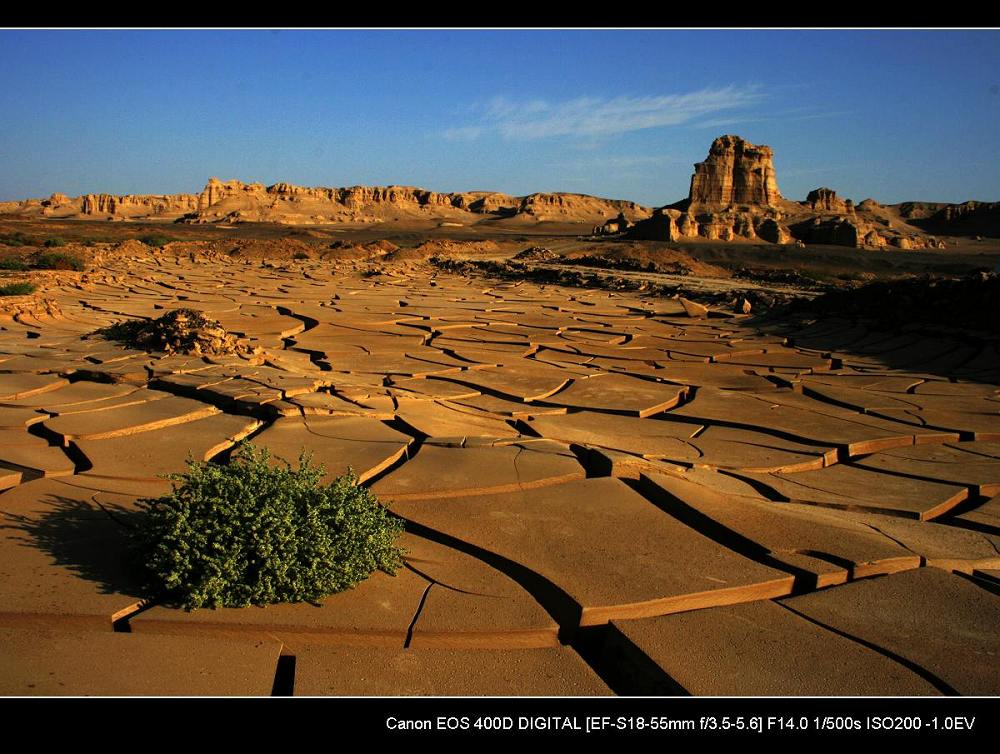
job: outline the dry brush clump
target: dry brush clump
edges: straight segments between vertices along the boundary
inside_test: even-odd
[[[311,466],[306,455],[300,457],[299,468],[272,463],[267,451],[243,442],[228,465],[190,461],[187,474],[171,476],[175,483],[171,493],[157,499],[139,500],[142,518],[133,531],[136,551],[146,573],[150,592],[187,609],[254,606],[303,601],[316,602],[329,595],[352,588],[378,570],[394,574],[403,563],[403,551],[395,544],[404,524],[381,506],[371,491],[359,485],[352,471],[327,485],[322,485],[323,469]]]
[[[131,320],[120,322],[98,331],[97,334],[108,339],[117,341],[131,348],[199,356],[204,355],[252,355],[259,351],[248,343],[226,332],[220,323],[193,309],[181,308],[173,310],[154,320]]]

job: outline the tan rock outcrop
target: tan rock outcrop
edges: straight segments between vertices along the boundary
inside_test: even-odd
[[[677,222],[678,231],[683,236],[693,237],[699,235],[699,225],[697,220],[693,214],[689,213],[682,214]]]
[[[564,193],[535,193],[522,198],[516,209],[516,214],[527,216],[542,221],[574,222],[583,217],[589,217],[596,213],[607,216],[609,210],[617,212],[630,221],[648,218],[652,212],[647,208],[630,201],[604,199],[587,195]]]
[[[246,184],[236,180],[223,182],[213,176],[208,181],[205,187],[199,196],[196,209],[200,211],[205,210],[224,199],[236,196],[243,196],[264,193],[264,186],[258,183]]]
[[[407,186],[304,187],[282,182],[268,186],[236,180],[222,181],[213,176],[200,193],[167,195],[116,195],[104,193],[87,194],[73,199],[57,192],[45,200],[34,199],[0,203],[0,214],[21,214],[67,218],[98,218],[110,220],[170,220],[191,223],[221,223],[266,222],[285,224],[375,223],[399,220],[426,220],[461,225],[474,224],[483,219],[518,218],[526,222],[602,223],[610,216],[624,217],[626,225],[649,216],[652,210],[632,202],[570,193],[539,193],[518,197],[496,192],[441,193]]]
[[[622,212],[616,217],[608,220],[601,225],[595,227],[593,231],[593,235],[610,235],[620,233],[628,229],[632,225]]]
[[[835,191],[826,187],[815,189],[801,202],[785,200],[779,192],[773,165],[773,152],[769,147],[753,145],[738,136],[726,135],[713,141],[707,160],[696,164],[688,199],[655,211],[652,217],[627,230],[628,238],[670,241],[697,238],[727,242],[735,240],[762,241],[779,244],[823,244],[880,249],[889,246],[903,249],[944,248],[943,243],[900,220],[899,214],[868,198],[856,206],[852,201],[838,197]],[[944,226],[958,217],[981,216],[997,212],[1000,205],[989,205],[985,211],[974,203],[967,205],[939,206],[940,225]]]
[[[40,204],[44,207],[57,207],[71,202],[72,200],[65,194],[53,192],[47,200],[43,200]]]
[[[681,235],[675,220],[675,215],[680,215],[677,211],[660,208],[654,211],[652,216],[628,229],[627,237],[632,239],[643,240],[673,241],[678,239]]]
[[[852,200],[844,200],[838,197],[835,191],[824,187],[811,191],[807,196],[805,204],[815,211],[819,212],[840,213],[850,213],[854,212],[854,206]]]
[[[890,246],[901,249],[944,248],[944,244],[934,237],[916,233],[905,233],[885,225],[874,223],[860,217],[846,217],[825,218],[815,217],[804,220],[791,226],[791,231],[795,238],[802,240],[805,244],[817,244],[847,246],[857,248],[881,249]]]
[[[773,164],[773,152],[770,147],[754,145],[737,136],[726,135],[716,139],[712,144],[706,160],[695,164],[695,172],[691,180],[689,199],[692,204],[724,206],[733,205],[757,205],[778,207],[782,198],[776,180]]]
[[[177,216],[197,208],[197,197],[192,194],[162,195],[128,195],[88,194],[81,197],[80,214],[88,216],[107,215],[112,217],[131,218],[149,217],[165,215]]]
[[[792,235],[788,227],[784,225],[772,218],[764,218],[756,227],[757,236],[762,240],[772,243],[779,244],[787,244],[793,241]]]
[[[271,222],[292,224],[365,223],[399,219],[446,220],[475,223],[478,215],[509,217],[521,215],[532,221],[599,222],[612,213],[623,215],[627,222],[648,217],[651,210],[633,202],[566,193],[540,193],[522,197],[490,192],[442,193],[407,186],[304,187],[282,182],[268,186],[236,180],[222,181],[213,176],[200,193],[157,196],[88,194],[70,202],[79,202],[79,214],[85,216],[104,216],[110,219],[135,219],[153,217],[197,223]]]

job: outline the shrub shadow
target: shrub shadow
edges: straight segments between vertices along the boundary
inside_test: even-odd
[[[97,584],[101,594],[119,594],[131,597],[146,597],[148,591],[144,586],[144,570],[131,541],[131,531],[137,527],[143,512],[117,508],[112,514],[93,504],[76,499],[55,495],[46,495],[40,500],[47,508],[40,515],[22,516],[6,514],[0,528],[22,534],[13,538],[24,546],[39,550],[50,556],[55,563],[83,579]]]

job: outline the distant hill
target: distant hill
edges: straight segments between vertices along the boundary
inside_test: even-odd
[[[300,225],[342,223],[363,224],[410,220],[433,220],[463,224],[473,224],[483,221],[559,222],[593,224],[620,213],[633,222],[650,216],[651,209],[629,201],[607,199],[574,193],[537,193],[519,197],[493,192],[441,193],[405,186],[329,188],[310,188],[281,183],[270,186],[233,180],[224,182],[212,177],[200,194],[146,195],[89,194],[74,198],[57,193],[44,200],[34,199],[0,203],[0,214],[67,219],[154,220],[193,223],[223,223],[262,222]]]

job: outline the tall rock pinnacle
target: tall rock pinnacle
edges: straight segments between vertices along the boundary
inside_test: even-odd
[[[721,207],[731,205],[755,205],[777,207],[782,198],[777,185],[773,163],[773,152],[771,147],[754,145],[735,135],[726,135],[713,140],[707,160],[695,164],[695,172],[692,177],[689,198],[691,204]]]

